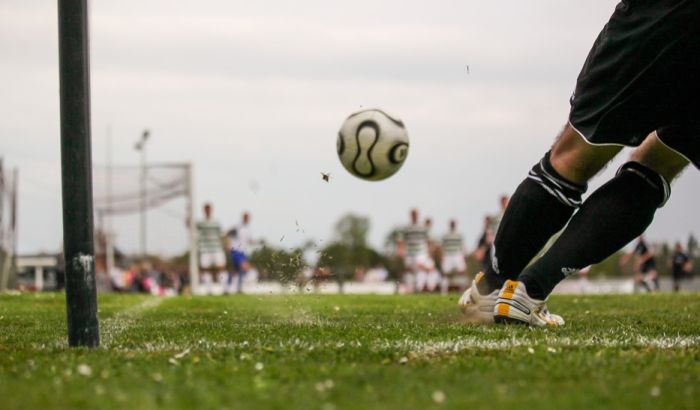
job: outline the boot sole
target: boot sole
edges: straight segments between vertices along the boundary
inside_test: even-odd
[[[496,323],[503,324],[524,325],[529,325],[529,323],[518,319],[513,318],[509,316],[498,315],[494,315],[494,322]]]

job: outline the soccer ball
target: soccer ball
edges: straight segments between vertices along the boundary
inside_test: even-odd
[[[403,164],[408,154],[409,140],[405,126],[401,120],[386,113],[379,109],[367,109],[352,114],[344,121],[338,134],[337,145],[337,150],[339,158],[344,167],[352,174],[362,179],[376,181],[386,179],[398,171]]]

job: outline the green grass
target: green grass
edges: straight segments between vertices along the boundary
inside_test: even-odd
[[[644,408],[697,409],[700,404],[700,295],[553,296],[549,307],[569,320],[565,328],[544,330],[513,326],[475,326],[461,323],[455,296],[284,296],[188,297],[167,299],[133,296],[103,295],[99,298],[102,347],[96,350],[66,348],[65,302],[61,294],[0,296],[0,408],[80,408],[121,409],[132,408],[369,409],[442,408],[479,409],[510,405],[514,408]]]

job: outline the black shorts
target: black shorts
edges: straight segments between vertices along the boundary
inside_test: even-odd
[[[672,278],[675,280],[681,280],[685,278],[687,276],[685,270],[684,272],[682,268],[675,268],[675,266],[672,270]]]
[[[651,132],[656,131],[661,141],[687,158],[700,168],[700,0],[627,0],[621,2],[596,40],[579,75],[575,91],[571,98],[570,125],[592,144],[613,144],[637,147]]]
[[[656,265],[652,258],[650,260],[646,262],[642,265],[640,269],[641,273],[647,274],[648,273],[652,271],[656,271]]]

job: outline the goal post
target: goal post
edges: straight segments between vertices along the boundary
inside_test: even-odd
[[[63,231],[65,263],[68,340],[70,346],[99,347],[99,328],[98,324],[94,257],[92,179],[90,108],[90,84],[87,0],[58,0],[60,117]]]
[[[192,294],[198,294],[199,280],[199,269],[198,246],[196,226],[196,222],[194,188],[193,168],[191,164],[188,164],[188,172],[187,195],[188,200],[187,205],[187,219],[189,243],[189,268],[190,288]]]

